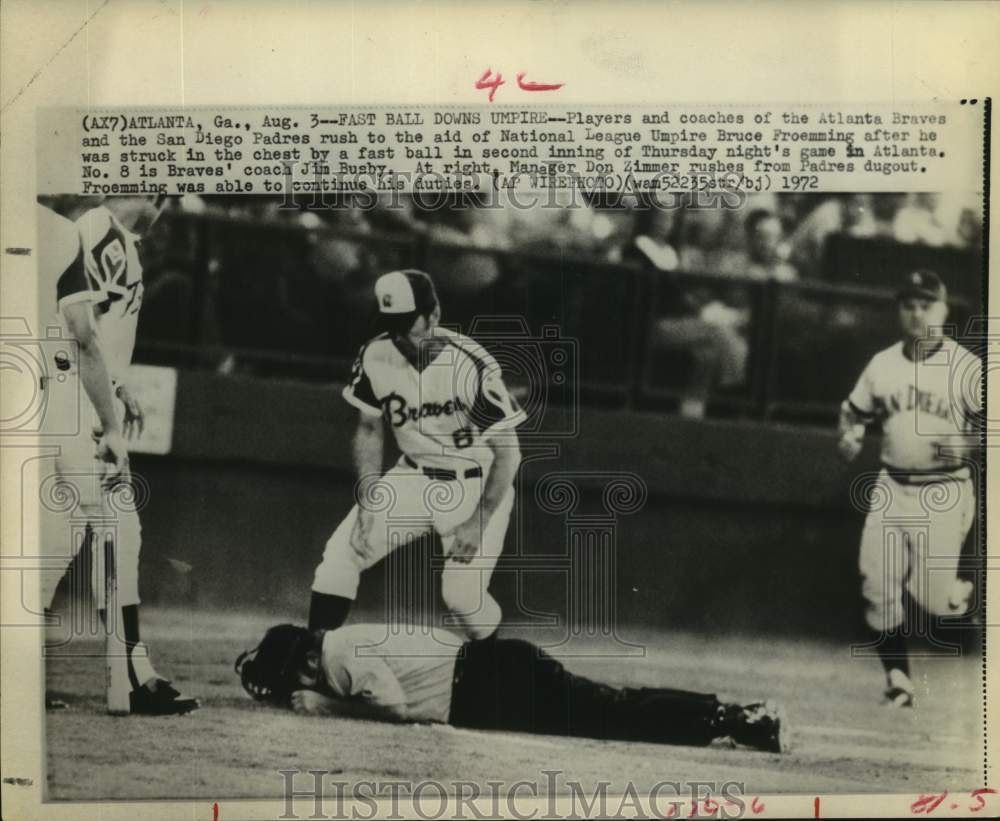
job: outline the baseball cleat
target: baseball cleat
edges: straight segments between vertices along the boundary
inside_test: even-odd
[[[914,704],[914,687],[909,677],[901,669],[895,668],[890,670],[887,677],[888,685],[884,693],[883,705],[895,708],[912,708]]]
[[[191,712],[200,706],[198,699],[184,695],[174,688],[169,681],[157,678],[130,692],[130,710],[132,714],[147,715],[179,715]]]
[[[781,706],[771,700],[743,705],[726,705],[725,725],[727,732],[735,743],[767,752],[780,753],[788,751],[790,744],[790,735],[787,719]]]

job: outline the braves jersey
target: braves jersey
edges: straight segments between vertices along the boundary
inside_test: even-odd
[[[85,213],[76,223],[82,244],[84,275],[60,281],[58,299],[60,311],[69,302],[86,301],[93,304],[103,353],[112,379],[121,382],[132,360],[136,336],[138,316],[143,296],[142,270],[137,250],[138,236],[127,230],[107,208],[99,207]]]
[[[61,309],[67,304],[80,299],[90,300],[90,290],[86,274],[80,236],[75,224],[46,207],[37,205],[38,249],[38,271],[40,279],[39,300],[40,315],[46,323],[61,323]]]
[[[470,467],[470,460],[485,469],[493,454],[486,441],[499,432],[512,430],[524,420],[525,414],[505,386],[499,364],[483,347],[468,337],[439,327],[434,334],[445,343],[420,372],[415,368],[387,334],[380,335],[362,347],[354,367],[350,383],[343,391],[344,399],[371,416],[382,416],[390,427],[402,452],[420,465],[460,471]]]
[[[972,353],[951,339],[945,338],[935,352],[923,359],[911,360],[904,353],[903,343],[899,342],[875,355],[863,372],[848,401],[855,414],[866,422],[881,422],[883,433],[881,461],[891,468],[914,471],[952,468],[956,464],[938,451],[942,444],[955,444],[955,437],[972,432],[981,413],[981,362]]]

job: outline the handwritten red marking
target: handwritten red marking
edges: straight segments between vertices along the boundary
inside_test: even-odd
[[[474,85],[477,90],[491,89],[488,98],[489,102],[493,102],[495,94],[500,85],[506,84],[501,74],[497,73],[494,79],[490,79],[492,72],[492,68],[488,68]]]
[[[944,801],[948,794],[946,791],[941,794],[922,794],[911,806],[911,812],[915,814],[931,814]]]
[[[521,72],[516,75],[517,82],[520,89],[531,92],[542,91],[548,91],[557,90],[563,87],[564,83],[559,83],[551,84],[528,81],[524,81],[525,72]]]
[[[820,797],[814,797],[814,818],[819,819],[820,817]]]
[[[213,821],[218,821],[219,815],[219,806],[217,802],[213,802]]]
[[[986,805],[986,803],[982,796],[988,794],[996,794],[996,790],[992,788],[981,788],[971,792],[969,796],[976,800],[977,804],[969,808],[969,812],[980,812]]]
[[[758,814],[762,813],[765,809],[765,804],[761,801],[760,801],[759,797],[755,796],[752,801],[751,805],[751,809],[754,814]]]

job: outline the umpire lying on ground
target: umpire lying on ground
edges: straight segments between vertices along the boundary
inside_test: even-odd
[[[241,654],[235,666],[244,688],[253,698],[309,714],[396,721],[447,723],[461,727],[703,746],[718,738],[774,753],[787,749],[786,727],[780,709],[771,703],[724,704],[714,695],[662,688],[615,688],[568,672],[563,665],[528,640],[496,638],[465,642],[450,634],[390,633],[385,626],[359,624],[328,631],[312,631],[288,624],[270,628],[256,649]]]

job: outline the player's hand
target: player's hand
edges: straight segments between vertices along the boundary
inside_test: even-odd
[[[129,440],[140,438],[144,430],[145,418],[144,411],[137,399],[133,396],[125,385],[120,385],[115,393],[125,406],[125,413],[123,423],[123,435]]]
[[[105,433],[100,433],[97,440],[97,458],[108,465],[103,481],[104,488],[108,489],[129,480],[129,460],[127,448],[122,434],[116,430]]]
[[[861,451],[863,446],[863,439],[850,434],[846,434],[838,440],[838,450],[841,457],[844,461],[849,463],[853,461]]]
[[[449,535],[453,537],[453,542],[448,557],[457,562],[465,564],[470,563],[479,550],[481,539],[480,517],[478,511],[460,525]]]
[[[316,691],[307,689],[292,691],[291,698],[291,706],[294,712],[301,714],[329,714],[333,705],[333,700]]]

